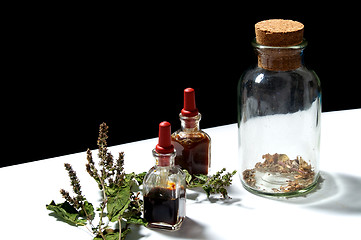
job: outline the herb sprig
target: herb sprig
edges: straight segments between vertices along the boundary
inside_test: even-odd
[[[139,197],[139,192],[136,191],[144,178],[144,172],[138,175],[134,173],[126,174],[124,171],[124,152],[119,153],[119,157],[114,161],[112,154],[107,150],[108,127],[105,123],[101,123],[99,130],[98,144],[99,170],[95,165],[91,151],[87,149],[87,160],[86,169],[89,174],[98,184],[99,189],[102,194],[102,199],[99,207],[95,210],[92,203],[89,203],[83,193],[82,195],[80,182],[75,172],[70,164],[66,163],[64,165],[69,176],[73,192],[75,196],[70,196],[69,192],[63,189],[60,190],[61,196],[65,199],[64,203],[57,204],[53,201],[48,205],[46,205],[47,209],[53,211],[53,215],[70,224],[76,226],[86,226],[90,232],[94,233],[94,240],[112,240],[125,239],[125,237],[130,231],[129,224],[134,224],[147,225],[146,220],[142,218],[143,202]],[[110,228],[110,222],[117,223],[119,227],[115,229]],[[98,224],[94,225],[94,220],[97,211],[99,218]]]
[[[211,194],[220,193],[222,198],[225,199],[231,198],[230,197],[226,188],[232,184],[232,179],[233,175],[235,175],[237,171],[235,169],[233,172],[229,173],[230,172],[224,173],[226,170],[226,168],[224,168],[214,174],[209,176],[201,174],[192,176],[193,175],[189,174],[185,169],[186,175],[186,179],[187,187],[189,188],[202,187],[203,189],[206,193],[208,198],[209,198]]]

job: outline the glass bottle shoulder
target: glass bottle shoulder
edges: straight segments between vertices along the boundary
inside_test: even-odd
[[[157,176],[161,174],[162,173],[166,172],[167,174],[167,176],[174,175],[178,175],[183,176],[183,175],[185,176],[183,171],[181,170],[179,166],[175,165],[173,166],[153,166],[147,173],[144,178],[144,181],[146,181],[153,176]]]
[[[320,82],[318,77],[314,71],[309,69],[304,66],[298,68],[290,71],[273,71],[267,70],[257,66],[254,66],[245,71],[241,77],[239,81],[239,87],[240,87],[252,84],[256,84],[259,86],[267,86],[269,87],[278,83],[277,87],[281,84],[284,84],[291,81],[305,81],[311,83],[312,86],[320,87]]]
[[[161,166],[163,167],[157,166],[153,166],[147,173],[144,178],[144,184],[148,184],[150,183],[153,185],[157,185],[155,184],[162,182],[160,181],[165,179],[163,178],[167,178],[167,180],[180,181],[182,181],[182,179],[185,179],[185,174],[181,169],[179,166],[175,165],[176,166],[165,166],[167,167]]]
[[[250,118],[254,116],[261,116],[277,114],[291,113],[310,108],[315,100],[319,99],[321,95],[321,89],[320,82],[314,71],[310,70],[304,66],[291,71],[271,71],[258,67],[251,68],[244,73],[240,79],[238,87],[238,108],[243,117]],[[237,122],[241,122],[239,118]]]
[[[172,140],[177,141],[182,141],[187,139],[191,139],[192,141],[197,142],[204,140],[209,140],[209,142],[211,138],[210,137],[207,133],[201,130],[191,131],[180,129],[178,130],[172,134]]]

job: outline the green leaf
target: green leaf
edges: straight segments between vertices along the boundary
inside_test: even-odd
[[[106,229],[103,233],[105,237],[106,240],[119,240],[119,231],[118,229],[114,230],[110,229]],[[121,238],[121,239],[125,239],[126,235],[132,230],[128,228],[126,229],[122,229]],[[103,240],[103,238],[99,235],[92,239],[95,240]]]
[[[104,235],[106,240],[119,240],[119,232],[114,232],[116,233],[107,233]],[[93,239],[94,240],[103,240],[103,238],[102,237],[98,235],[98,236]]]
[[[111,222],[114,222],[118,220],[118,219],[124,212],[127,209],[130,202],[130,185],[120,188],[114,197],[110,197],[108,198],[107,207],[108,217]]]
[[[92,221],[94,218],[95,214],[93,205],[87,201],[86,200],[83,204],[83,206],[85,210],[84,212],[83,208],[79,213],[81,217],[87,218],[89,217]]]
[[[48,205],[46,205],[46,208],[51,211],[53,211],[53,215],[59,219],[72,225],[79,226],[85,226],[87,221],[88,220],[79,218],[79,212],[72,206],[66,201],[63,203],[57,204],[53,201]]]
[[[186,175],[186,180],[185,178],[187,186],[189,183],[190,185],[190,183],[192,179],[192,175],[190,174],[189,173],[187,170],[183,169],[183,171]]]
[[[144,178],[147,173],[148,172],[143,172],[138,174],[137,175],[136,173],[135,178],[139,185],[142,185],[143,183]]]
[[[200,175],[195,175],[195,177],[205,182],[208,180],[208,176],[207,175],[199,174]]]
[[[134,179],[136,175],[133,171],[132,173],[126,174],[125,175],[125,180],[128,184],[132,179],[133,181],[133,177]]]
[[[205,192],[206,192],[207,196],[207,198],[209,198],[211,193],[212,193],[212,187],[209,186],[209,185],[205,185],[202,187]]]
[[[117,185],[113,184],[105,188],[105,192],[108,197],[116,196],[119,189],[119,187]]]
[[[113,233],[105,235],[106,240],[119,240],[119,232],[115,232],[117,233]]]
[[[147,226],[148,222],[143,218],[139,216],[132,216],[129,218],[127,218],[127,223],[131,223],[140,225]]]
[[[187,187],[189,188],[202,187],[206,182],[208,178],[208,176],[204,175],[195,175],[193,176],[187,172],[186,173],[186,177]]]

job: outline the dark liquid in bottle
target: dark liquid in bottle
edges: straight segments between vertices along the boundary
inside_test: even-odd
[[[186,169],[191,175],[202,174],[207,175],[209,166],[209,146],[210,142],[208,138],[203,134],[197,134],[193,136],[190,135],[186,138],[182,138],[181,135],[177,135],[174,137],[172,137],[172,144],[174,145],[177,154],[175,160],[175,164],[180,166],[182,169]]]
[[[157,222],[166,223],[174,226],[177,222],[179,214],[178,215],[179,209],[179,198],[174,198],[171,196],[175,196],[175,190],[165,188],[155,187],[144,197],[144,218],[150,223],[159,223]]]

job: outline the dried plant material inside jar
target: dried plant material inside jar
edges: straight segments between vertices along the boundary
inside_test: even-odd
[[[248,185],[254,188],[269,192],[287,192],[301,190],[311,185],[314,180],[314,171],[312,168],[311,164],[307,163],[300,155],[296,159],[292,160],[285,154],[276,154],[266,154],[262,156],[263,162],[257,162],[253,169],[247,169],[243,171],[243,179]]]

